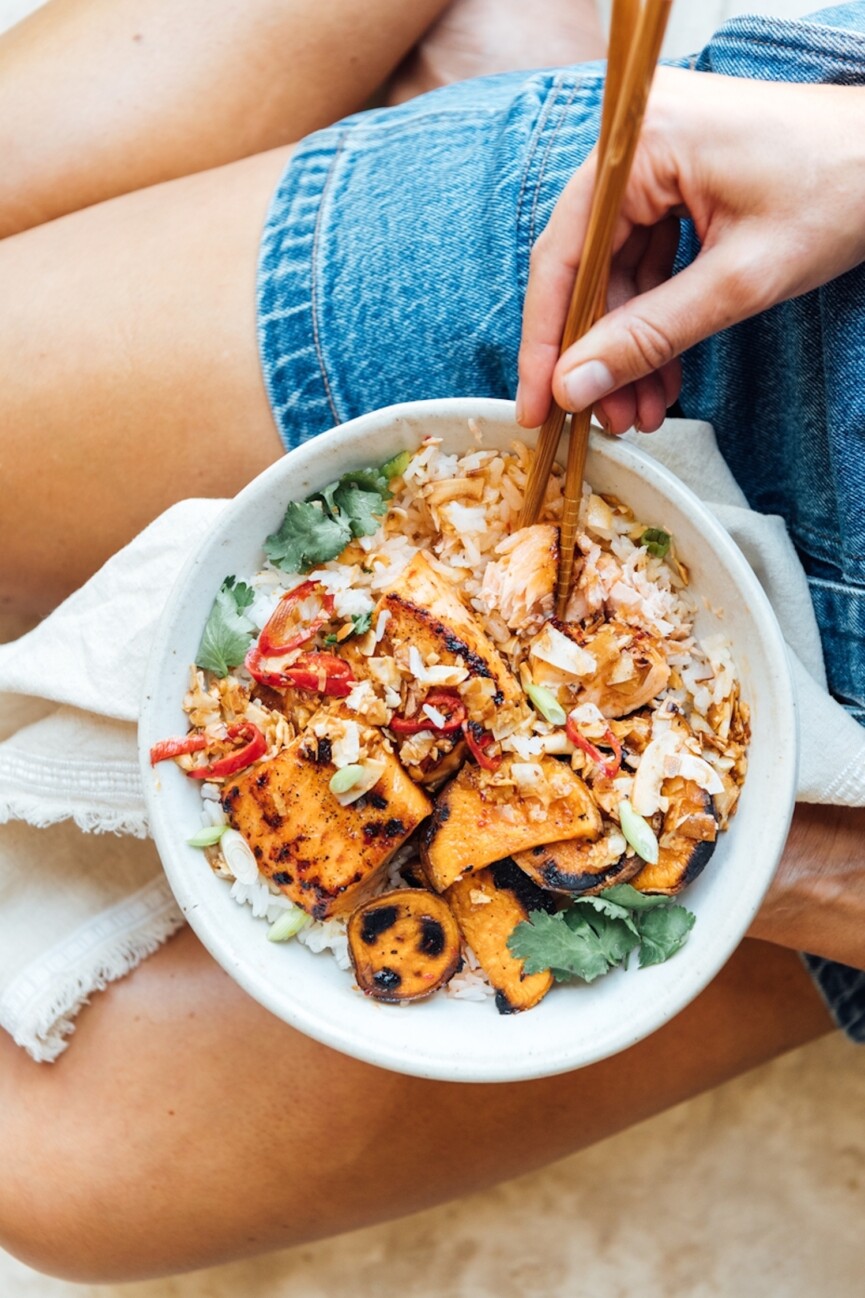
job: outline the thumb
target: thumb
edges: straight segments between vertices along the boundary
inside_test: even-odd
[[[556,366],[553,381],[553,395],[565,410],[578,411],[592,407],[605,396],[663,368],[691,346],[762,309],[764,303],[758,301],[759,276],[748,276],[730,248],[703,250],[695,261],[681,272],[603,317],[585,336],[563,353]]]

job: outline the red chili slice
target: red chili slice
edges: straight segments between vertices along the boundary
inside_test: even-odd
[[[246,654],[245,666],[250,675],[260,683],[278,690],[294,687],[322,693],[332,697],[347,697],[356,682],[348,662],[332,654],[323,652],[313,652],[303,655],[289,666],[273,669],[270,665],[271,660],[265,659],[256,646]]]
[[[259,637],[258,646],[264,658],[288,653],[306,643],[332,618],[334,610],[334,600],[317,582],[307,581],[282,597]]]
[[[256,646],[246,654],[245,666],[250,675],[260,683],[279,690],[294,687],[322,693],[334,697],[347,697],[356,682],[348,663],[336,655],[325,652],[313,652],[303,655],[288,667],[273,670]]]
[[[253,646],[247,653],[244,662],[245,668],[256,681],[276,689],[285,689],[290,683],[282,671],[272,670],[257,646]]]
[[[205,736],[199,733],[191,733],[181,738],[171,738],[160,741],[150,749],[150,760],[152,766],[159,762],[204,749],[208,742]]]
[[[240,741],[241,746],[223,757],[203,766],[194,768],[187,772],[190,778],[197,779],[223,778],[243,769],[265,753],[267,749],[267,741],[260,729],[251,722],[241,721],[227,727],[227,738],[231,741]]]
[[[389,724],[394,733],[401,735],[413,735],[425,730],[429,730],[438,735],[451,733],[461,728],[465,722],[467,714],[465,706],[457,693],[445,690],[432,690],[422,702],[446,716],[445,724],[439,726],[425,713],[421,710],[410,718],[394,716]]]
[[[489,771],[496,771],[502,763],[502,755],[494,756],[484,752],[494,741],[494,737],[477,722],[463,721],[462,728],[470,753],[479,766]]]
[[[299,688],[317,692],[334,697],[346,697],[351,693],[355,680],[348,662],[331,653],[323,652],[311,652],[304,655],[293,665],[285,669],[284,674],[287,682]]]
[[[566,717],[565,729],[567,736],[577,747],[584,751],[608,778],[614,778],[618,773],[621,767],[622,757],[622,751],[620,743],[609,726],[600,742],[606,747],[612,748],[613,754],[612,762],[601,752],[599,748],[581,734],[571,716]]]

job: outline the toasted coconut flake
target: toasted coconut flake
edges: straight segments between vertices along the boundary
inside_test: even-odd
[[[585,650],[551,624],[547,623],[537,637],[532,641],[529,652],[531,657],[551,666],[566,677],[577,679],[589,676],[597,670],[599,664],[593,654]]]

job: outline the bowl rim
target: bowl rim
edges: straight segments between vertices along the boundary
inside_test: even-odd
[[[794,808],[798,766],[798,731],[796,701],[787,647],[767,596],[739,547],[696,494],[660,462],[635,444],[593,432],[592,447],[603,447],[604,456],[632,471],[637,468],[661,485],[676,505],[699,517],[708,541],[746,598],[764,650],[774,661],[772,680],[782,732],[777,735],[781,753],[777,776],[777,828],[773,835],[772,868],[756,872],[738,898],[737,923],[728,926],[727,941],[707,943],[699,979],[686,987],[674,983],[666,997],[667,1009],[659,1021],[646,1026],[622,1023],[592,1050],[573,1046],[513,1058],[504,1071],[500,1059],[489,1064],[453,1058],[409,1057],[398,1045],[369,1041],[367,1033],[316,1019],[315,1006],[285,1004],[259,972],[242,959],[198,904],[193,884],[173,858],[177,842],[176,826],[165,820],[166,801],[155,794],[159,784],[149,763],[149,748],[155,736],[147,733],[159,695],[165,657],[170,650],[170,631],[182,614],[183,595],[206,560],[217,536],[230,535],[232,522],[273,483],[281,483],[287,501],[296,497],[285,475],[302,484],[306,470],[327,457],[345,460],[366,434],[396,420],[414,421],[430,417],[515,423],[513,402],[489,398],[449,398],[438,400],[398,403],[357,417],[284,454],[230,499],[180,567],[161,616],[148,659],[138,733],[139,759],[150,828],[174,896],[201,943],[247,993],[293,1027],[328,1046],[379,1067],[438,1080],[477,1082],[529,1080],[582,1067],[624,1050],[658,1029],[700,994],[728,960],[753,920],[780,858]],[[518,434],[533,437],[532,431],[519,430]]]

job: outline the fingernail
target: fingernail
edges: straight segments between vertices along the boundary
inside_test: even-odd
[[[597,407],[593,412],[593,419],[605,433],[610,434],[611,430],[610,422],[603,411],[602,407]]]
[[[600,361],[594,360],[579,366],[565,375],[562,384],[567,400],[568,408],[574,411],[582,411],[592,406],[601,398],[609,393],[614,388],[614,379],[606,365]]]
[[[523,424],[523,400],[522,396],[521,385],[518,383],[515,399],[515,415],[517,423]]]

